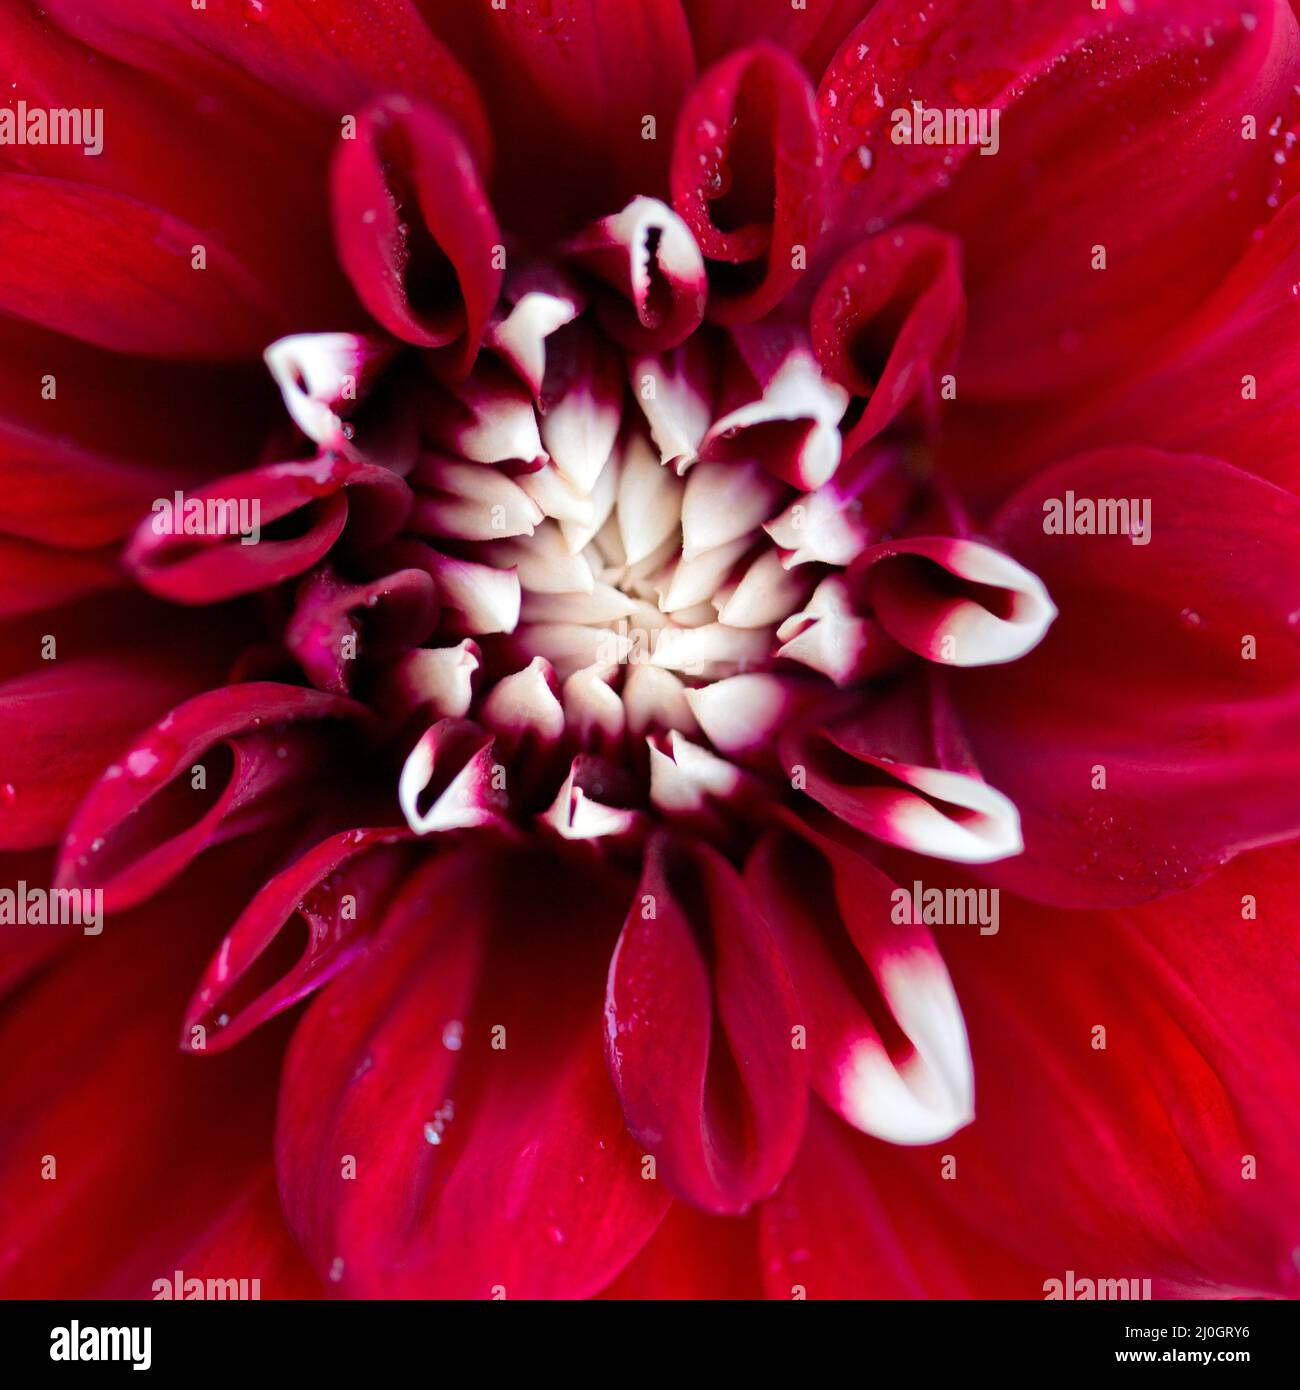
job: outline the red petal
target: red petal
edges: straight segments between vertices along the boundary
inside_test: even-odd
[[[381,324],[398,337],[421,346],[446,349],[443,358],[452,375],[465,376],[474,360],[501,285],[500,234],[472,155],[454,127],[430,106],[391,96],[371,105],[358,118],[355,138],[342,141],[332,169],[334,224],[340,259],[364,304]]]
[[[794,784],[847,825],[886,844],[959,863],[986,864],[1017,855],[1023,847],[1017,806],[970,770],[952,771],[942,765],[940,754],[921,730],[898,730],[884,702],[861,716],[822,728],[794,728],[782,737],[781,758]],[[914,685],[898,689],[896,701],[919,696]]]
[[[904,1156],[933,1197],[992,1240],[1035,1266],[1040,1281],[1076,1276],[1152,1279],[1154,1297],[1295,1297],[1300,1285],[1294,1261],[1297,1093],[1290,1080],[1300,1063],[1296,971],[1295,850],[1244,856],[1196,890],[1124,913],[1048,913],[1003,895],[1000,932],[995,938],[950,928],[945,949],[970,1030],[977,1074],[997,1081],[982,1086],[976,1122],[944,1147],[955,1157],[955,1180],[935,1181],[937,1154]]]
[[[501,824],[508,809],[507,797],[495,784],[494,741],[492,735],[469,720],[445,717],[428,728],[408,755],[399,778],[398,797],[408,824],[416,834]]]
[[[699,1211],[683,1202],[675,1202],[649,1242],[602,1294],[601,1298],[625,1300],[700,1299],[750,1300],[763,1297],[758,1246],[758,1222],[755,1215],[744,1218],[716,1217]]]
[[[637,351],[665,351],[679,346],[701,325],[708,291],[704,262],[693,236],[677,214],[656,199],[637,197],[621,212],[601,220],[571,242],[570,250],[584,267],[608,283],[619,295],[603,297],[597,307],[607,332],[624,346]]]
[[[275,1211],[266,1207],[255,1233],[245,1203],[266,1167],[283,1030],[268,1030],[261,1039],[228,1058],[182,1057],[175,1048],[175,1026],[186,992],[221,924],[233,913],[250,877],[260,873],[260,847],[224,851],[150,907],[112,921],[103,935],[74,948],[7,1011],[2,1033],[5,1055],[23,1059],[0,1076],[0,1101],[7,1119],[0,1147],[0,1218],[7,1237],[0,1259],[0,1288],[7,1297],[148,1298],[153,1280],[172,1277],[188,1255],[217,1229],[238,1218],[248,1234],[248,1245],[225,1248],[234,1264],[203,1271],[221,1277],[262,1276],[264,1298],[293,1292],[302,1286]],[[264,1267],[252,1258],[254,1248],[281,1253]]]
[[[64,838],[56,880],[60,887],[103,887],[111,907],[125,908],[145,899],[177,875],[208,846],[272,823],[303,801],[319,771],[325,720],[370,721],[369,711],[340,696],[267,682],[255,682],[207,692],[181,705],[143,735],[99,779],[80,806]],[[192,769],[212,761],[211,786],[193,787]]]
[[[975,1233],[962,1210],[945,1208],[938,1199],[942,1188],[961,1185],[943,1181],[942,1151],[927,1150],[923,1157],[858,1136],[815,1104],[798,1160],[780,1191],[761,1208],[761,1248],[767,1297],[777,1299],[1041,1298],[1043,1271],[1008,1254],[997,1239]]]
[[[862,17],[865,0],[806,0],[798,7],[789,0],[682,0],[694,36],[696,56],[702,65],[712,64],[737,47],[766,37],[800,57],[811,77],[818,78],[845,35]]]
[[[920,537],[886,542],[871,548],[855,561],[849,575],[861,585],[880,624],[898,643],[934,662],[961,667],[1001,664],[1018,660],[1041,642],[1057,613],[1040,579],[1008,556],[980,542],[944,537]]]
[[[713,1212],[740,1212],[775,1188],[797,1149],[806,1107],[806,1054],[796,1046],[796,1026],[802,1021],[789,980],[767,926],[734,869],[712,848],[659,836],[647,850],[642,879],[610,966],[606,1003],[608,1061],[629,1127],[663,1167],[663,1176],[677,1194]]]
[[[998,542],[1043,577],[1061,612],[1043,644],[1022,661],[991,671],[954,674],[950,688],[975,766],[1015,801],[1024,820],[1026,855],[998,869],[999,879],[1046,901],[1084,905],[1138,901],[1186,884],[1243,849],[1292,836],[1300,830],[1297,736],[1300,717],[1300,501],[1220,462],[1133,449],[1090,454],[1043,473],[1009,502],[992,529]],[[1135,545],[1127,535],[1047,534],[1051,508],[1073,519],[1078,501],[1131,498],[1129,526],[1147,538]]]
[[[489,139],[485,116],[473,85],[448,51],[432,37],[409,0],[376,0],[362,13],[336,0],[315,4],[294,0],[273,6],[262,0],[245,7],[216,7],[197,23],[190,11],[150,0],[128,12],[100,12],[70,0],[56,0],[44,8],[69,30],[102,51],[171,82],[181,73],[193,91],[214,83],[219,91],[244,73],[256,80],[244,88],[256,98],[272,93],[288,97],[335,125],[341,113],[357,111],[382,92],[403,92],[435,102],[459,127],[479,159],[486,158]]]
[[[402,894],[369,955],[318,999],[299,1026],[287,1063],[277,1135],[280,1184],[290,1218],[317,1266],[342,1292],[362,1296],[558,1298],[588,1296],[606,1285],[659,1224],[667,1199],[663,1184],[643,1179],[640,1155],[626,1135],[600,1054],[599,981],[627,888],[595,869],[578,876],[550,856],[467,847],[436,857]]]
[[[432,633],[438,610],[433,580],[423,569],[402,570],[365,584],[346,584],[327,566],[304,579],[283,640],[316,688],[342,694],[349,693],[355,661],[377,662],[420,644]]]
[[[280,407],[260,372],[144,361],[96,348],[16,320],[0,319],[0,531],[38,541],[77,548],[100,546],[121,538],[158,497],[169,497],[174,490],[238,468],[259,449]]]
[[[178,647],[141,650],[137,645],[108,654],[71,655],[46,664],[43,669],[0,684],[0,722],[11,734],[0,757],[0,846],[7,849],[32,847],[55,842],[92,782],[133,735],[191,693],[216,671],[196,666],[197,651]]]
[[[725,323],[753,322],[774,308],[798,282],[806,269],[821,226],[822,149],[812,89],[799,64],[782,50],[764,42],[729,56],[701,77],[678,116],[672,164],[673,204],[694,235],[708,263],[710,283],[709,317]]]
[[[347,530],[347,544],[372,547],[392,538],[406,518],[413,498],[400,476],[379,465],[350,462],[335,456],[323,456],[310,461],[275,463],[217,480],[180,495],[157,499],[150,515],[140,522],[123,555],[123,563],[143,587],[176,603],[205,604],[268,587],[305,571],[322,558]],[[261,529],[291,516],[302,533],[284,541],[262,538]],[[188,530],[191,511],[198,530]],[[209,511],[225,507],[223,511],[208,520]],[[246,520],[251,528],[240,534]]]
[[[347,967],[376,929],[409,859],[396,846],[409,837],[402,830],[386,829],[348,830],[320,842],[264,885],[227,932],[186,1008],[181,1038],[182,1050],[216,1053],[230,1047],[270,1019],[318,989]],[[297,942],[287,929],[290,922],[306,930],[307,938],[300,957],[278,976],[274,973]],[[196,1028],[202,1028],[202,1047],[195,1046]]]
[[[925,423],[932,423],[939,399],[939,375],[952,369],[963,334],[966,308],[960,273],[960,249],[956,240],[926,227],[902,225],[859,244],[829,271],[819,290],[812,311],[812,338],[822,370],[856,395],[869,397],[865,411],[845,440],[845,453],[850,456],[889,426],[911,406]]]
[[[602,0],[511,0],[507,6],[423,4],[425,19],[471,71],[489,108],[501,166],[492,192],[507,224],[542,239],[577,227],[641,194],[665,196],[670,126],[693,74],[691,39],[678,0],[640,0],[635,4],[609,4]]]
[[[842,244],[922,207],[925,221],[962,233],[971,314],[959,375],[962,392],[993,399],[1049,393],[1083,378],[1113,378],[1126,363],[1144,367],[1155,339],[1194,309],[1229,268],[1267,212],[1285,157],[1284,128],[1292,94],[1300,37],[1289,5],[1273,0],[1246,16],[1213,0],[1165,0],[1139,6],[1010,6],[991,0],[916,7],[910,0],[880,0],[842,46],[818,94],[834,190],[829,219]],[[931,111],[999,112],[999,152],[985,159],[973,143],[923,145],[893,142],[914,99]],[[1259,112],[1259,139],[1242,139],[1242,115]],[[1093,268],[1097,246],[1106,247],[1106,269]]]
[[[1180,328],[1161,361],[1132,382],[1124,381],[1105,402],[1090,401],[1086,410],[1053,435],[1046,449],[1040,441],[1036,462],[1116,439],[1179,451],[1189,450],[1217,457],[1293,491],[1300,491],[1300,473],[1293,444],[1296,415],[1300,405],[1300,360],[1292,350],[1300,323],[1300,198],[1293,198],[1262,232],[1201,311]]]
[[[218,235],[118,194],[63,180],[0,173],[0,194],[9,212],[0,228],[0,310],[108,348],[150,356],[226,361],[254,354],[289,328],[273,290],[227,251]],[[196,249],[204,248],[205,266],[195,268]]]

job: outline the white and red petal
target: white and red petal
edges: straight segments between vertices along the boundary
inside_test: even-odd
[[[756,898],[763,902],[806,1014],[813,1084],[822,1099],[854,1127],[894,1144],[930,1144],[949,1137],[972,1120],[974,1084],[969,1047],[957,997],[929,928],[897,908],[900,890],[868,861],[820,836],[806,844],[789,835],[764,839],[747,862],[746,877]]]
[[[709,291],[704,260],[689,228],[675,212],[659,200],[644,196],[636,198],[619,213],[603,218],[574,239],[567,249],[578,263],[617,293],[597,300],[597,312],[607,333],[624,347],[637,352],[663,352],[678,347],[701,325]]]
[[[439,720],[422,735],[408,755],[398,778],[398,800],[409,827],[418,835],[499,824],[507,803],[496,781],[493,736],[470,721],[450,717]]]
[[[884,542],[863,553],[850,568],[850,584],[860,583],[874,615],[886,632],[900,644],[934,662],[964,667],[1016,662],[1041,642],[1058,613],[1041,579],[1005,553],[977,541],[938,537],[920,537]]]

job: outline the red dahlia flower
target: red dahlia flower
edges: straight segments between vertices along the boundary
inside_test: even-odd
[[[1300,28],[1283,0],[878,0],[261,0],[175,4],[47,0],[0,8],[10,82],[0,120],[0,488],[3,968],[0,1288],[10,1295],[142,1295],[185,1277],[259,1280],[262,1296],[1041,1296],[1067,1274],[1150,1280],[1158,1295],[1282,1295],[1300,1283],[1296,850],[1300,824],[1299,202],[1294,179]],[[102,933],[55,912],[102,902]]]

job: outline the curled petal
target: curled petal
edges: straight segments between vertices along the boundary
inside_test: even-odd
[[[349,333],[295,334],[278,340],[265,349],[263,357],[283,397],[285,407],[299,428],[323,450],[351,453],[357,432],[353,419],[398,351],[393,343]]]
[[[664,464],[683,474],[695,461],[714,414],[715,397],[718,389],[719,351],[706,332],[694,333],[683,345],[667,353],[643,356],[630,362],[629,371],[632,387]]]
[[[861,580],[880,625],[899,643],[930,660],[954,666],[983,666],[1016,661],[1039,644],[1058,613],[1043,584],[1033,573],[1003,553],[979,542],[945,538],[920,538],[886,542],[864,553],[855,563],[852,574]]]
[[[956,995],[930,931],[911,913],[911,897],[866,860],[818,836],[816,846],[775,834],[762,841],[747,863],[746,877],[756,898],[764,903],[808,1019],[813,1086],[824,1101],[857,1128],[893,1144],[929,1144],[948,1137],[973,1119],[973,1073],[968,1042]],[[871,1015],[878,1004],[887,1012],[878,1024]]]
[[[418,648],[406,652],[384,670],[378,693],[378,702],[394,722],[402,722],[416,711],[434,722],[444,718],[464,718],[469,712],[473,700],[475,676],[482,664],[482,653],[477,643],[467,638],[455,646],[436,648]]]
[[[678,115],[672,163],[673,204],[706,257],[709,276],[709,317],[724,323],[754,322],[776,306],[800,280],[820,230],[823,177],[821,136],[811,83],[794,59],[774,45],[761,43],[725,58],[701,77]]]
[[[565,715],[557,693],[556,675],[551,663],[538,656],[527,667],[500,680],[484,701],[480,714],[485,725],[496,733],[506,756],[511,757],[525,744],[548,749],[557,744],[565,729]]]
[[[271,586],[310,569],[347,533],[346,545],[373,546],[394,536],[410,512],[411,492],[399,475],[380,465],[353,462],[334,456],[323,456],[311,461],[274,463],[221,479],[156,502],[149,517],[140,522],[124,551],[123,564],[144,589],[175,602],[204,605]],[[290,540],[268,539],[261,534],[269,525],[292,517],[297,534]]]
[[[735,341],[757,388],[745,403],[716,419],[701,445],[701,455],[712,458],[739,459],[757,458],[772,476],[800,489],[818,489],[834,475],[841,458],[841,439],[838,427],[850,400],[846,389],[823,377],[803,332],[779,326],[765,325],[736,331]]]
[[[1000,670],[954,673],[945,683],[974,765],[1014,799],[1024,819],[1026,854],[998,870],[998,880],[1040,901],[1081,907],[1137,902],[1188,886],[1245,849],[1286,840],[1300,832],[1297,760],[1300,737],[1300,502],[1291,494],[1217,460],[1132,448],[1112,448],[1072,459],[1040,473],[1014,496],[990,526],[994,539],[1044,578],[1061,608],[1045,642],[1023,660]]]
[[[600,759],[583,754],[574,759],[569,772],[553,804],[539,819],[566,840],[593,840],[625,837],[639,833],[644,821],[643,812],[617,803],[619,785],[627,779],[619,768]]]
[[[788,493],[781,483],[756,462],[738,461],[700,463],[691,469],[681,501],[681,520],[684,556],[688,559],[747,535],[770,518]]]
[[[873,534],[858,509],[828,486],[799,497],[779,516],[762,527],[784,551],[783,562],[790,568],[811,561],[846,567],[869,546]]]
[[[226,934],[187,1006],[181,1040],[182,1050],[210,1053],[222,1051],[323,985],[345,968],[376,929],[408,861],[397,845],[408,837],[406,831],[387,828],[346,830],[316,845],[262,887]],[[298,944],[289,931],[290,922],[306,931],[306,939],[296,963],[286,966],[285,950]]]
[[[673,673],[656,666],[641,664],[629,667],[622,693],[622,702],[626,713],[628,733],[635,739],[643,739],[649,733],[664,733],[675,729],[688,736],[699,735],[698,725],[686,699],[686,688]]]
[[[771,746],[777,731],[786,726],[801,708],[804,688],[796,679],[763,673],[750,672],[725,678],[686,692],[687,703],[713,746],[727,757],[752,758]]]
[[[0,720],[6,728],[22,731],[22,737],[9,738],[0,757],[0,850],[24,849],[55,842],[88,788],[130,737],[204,683],[199,653],[183,648],[172,632],[166,650],[132,650],[129,646],[115,652],[61,658],[37,670],[0,683]],[[207,673],[212,680],[221,678],[215,670]]]
[[[513,632],[519,623],[522,592],[517,571],[444,555],[421,545],[418,550],[404,548],[395,552],[426,569],[433,576],[442,603],[454,612],[448,617],[447,625],[467,635],[483,636],[488,634]]]
[[[815,581],[807,572],[793,571],[784,565],[778,551],[768,550],[762,553],[734,586],[716,596],[714,602],[718,610],[719,621],[730,626],[748,628],[777,624],[807,599]]]
[[[673,210],[655,198],[637,197],[619,214],[602,219],[574,240],[568,249],[580,264],[619,293],[598,300],[597,311],[608,334],[632,351],[659,352],[678,347],[698,328],[703,318],[708,289],[704,260],[688,227]]]
[[[304,580],[284,636],[285,644],[317,688],[337,693],[348,693],[352,663],[359,659],[381,660],[424,640],[432,632],[438,611],[434,581],[423,569],[406,569],[365,584],[344,583],[326,566]]]
[[[627,563],[633,565],[653,554],[669,536],[677,533],[681,519],[683,500],[683,485],[676,475],[659,461],[647,441],[639,437],[631,442],[623,457],[617,499],[619,533]]]
[[[483,540],[532,535],[544,512],[521,485],[499,469],[491,466],[426,456],[417,466],[411,480],[416,490],[408,531],[436,539]]]
[[[542,264],[529,264],[516,270],[513,259],[506,274],[501,303],[494,313],[486,342],[528,386],[535,399],[540,397],[546,367],[547,339],[559,329],[577,318],[585,306],[585,296],[560,272]]]
[[[1019,854],[1023,848],[1018,811],[1009,799],[972,775],[908,763],[846,747],[840,736],[827,730],[795,735],[783,744],[783,756],[793,783],[848,825],[886,843],[954,862],[984,864]]]
[[[525,470],[540,467],[546,460],[530,391],[507,368],[489,358],[479,363],[471,376],[464,381],[447,383],[433,390],[424,410],[425,433],[431,443],[469,461],[487,464],[518,462]]]
[[[78,809],[63,840],[56,877],[60,887],[102,888],[113,906],[120,909],[146,899],[181,872],[204,848],[275,822],[287,808],[303,804],[319,774],[320,760],[328,755],[326,722],[342,720],[366,727],[372,721],[368,709],[343,697],[269,682],[252,682],[207,692],[180,705],[140,737],[100,777]],[[200,783],[193,773],[201,764],[206,774]]]
[[[907,659],[906,653],[871,619],[861,616],[852,600],[847,583],[838,575],[830,575],[819,584],[804,609],[791,615],[776,631],[781,644],[776,653],[781,658],[796,661],[827,676],[838,686],[842,687],[890,668]]]
[[[575,672],[563,682],[562,696],[567,732],[585,750],[595,750],[612,757],[621,751],[627,722],[623,702],[611,685],[618,668],[609,664],[591,666]]]
[[[441,357],[452,376],[465,376],[473,363],[501,285],[500,234],[473,158],[456,128],[433,108],[405,97],[389,96],[372,103],[358,118],[355,139],[342,141],[331,172],[334,225],[340,259],[360,298],[377,320],[395,336],[422,347],[448,350]]]
[[[801,1016],[788,977],[769,931],[736,871],[713,849],[660,836],[648,847],[641,882],[610,965],[606,997],[607,1058],[629,1128],[661,1165],[663,1179],[681,1196],[714,1212],[740,1212],[775,1188],[795,1154],[806,1110],[806,1055],[791,1045]]]
[[[499,824],[506,799],[494,785],[493,736],[468,720],[447,718],[431,726],[421,737],[405,760],[398,782],[398,800],[408,825],[417,834]]]
[[[845,442],[845,454],[851,454],[889,427],[915,399],[926,416],[932,416],[938,400],[939,376],[953,366],[965,323],[965,299],[960,278],[960,249],[956,239],[924,226],[899,226],[853,247],[826,275],[812,309],[812,334],[818,360],[826,374],[857,396],[869,397],[866,408]]]

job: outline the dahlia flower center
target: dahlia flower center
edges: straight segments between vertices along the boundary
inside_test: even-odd
[[[415,632],[376,684],[384,700],[429,726],[402,772],[407,819],[419,830],[469,817],[462,788],[437,813],[434,806],[451,788],[436,766],[444,756],[462,765],[475,740],[443,722],[471,723],[495,739],[494,756],[550,751],[600,760],[654,781],[654,757],[728,757],[753,736],[755,717],[774,713],[774,690],[735,682],[778,670],[840,683],[854,675],[864,645],[839,572],[867,543],[855,496],[830,498],[825,488],[839,465],[847,391],[822,375],[805,334],[789,330],[726,334],[699,321],[706,281],[701,253],[686,226],[664,205],[640,198],[574,250],[597,258],[593,276],[545,262],[506,282],[480,355],[467,377],[439,370],[433,353],[399,352],[347,334],[303,335],[274,343],[266,357],[294,421],[330,457],[362,467],[382,463],[406,478],[414,498],[399,539],[369,558],[365,587],[346,590],[347,577],[320,581],[290,627],[290,643],[319,684],[351,690],[347,668],[314,649],[315,634],[341,630],[319,616],[321,603],[337,603],[338,582],[370,638],[385,623],[376,605],[412,604],[410,575],[432,579],[436,616],[428,632]],[[668,350],[641,345],[669,332]]]
[[[306,483],[349,490],[342,511],[326,496],[313,525],[344,527],[343,544],[302,584],[285,642],[317,687],[366,699],[400,734],[399,801],[418,834],[539,816],[573,839],[641,831],[645,817],[712,816],[719,802],[747,803],[754,776],[800,788],[777,739],[811,712],[834,714],[843,692],[918,657],[959,666],[1014,660],[1038,641],[1055,612],[1040,583],[1007,556],[960,535],[916,536],[914,517],[927,513],[905,438],[933,408],[934,365],[915,354],[926,342],[902,302],[951,269],[939,246],[898,240],[876,258],[853,257],[838,273],[859,286],[850,323],[830,299],[817,344],[795,316],[724,327],[703,321],[710,286],[700,243],[672,208],[640,197],[538,260],[520,251],[482,298],[482,350],[464,351],[465,315],[426,317],[407,330],[424,348],[340,333],[283,338],[265,354],[294,422],[320,450]],[[1013,812],[969,779],[874,763],[852,775],[881,783],[882,834],[978,858],[1014,851]],[[833,741],[795,755],[837,765],[850,754]],[[862,344],[884,351],[877,386],[863,377]],[[410,283],[416,247],[398,238],[411,254],[394,269]],[[971,815],[996,825],[972,835]]]

